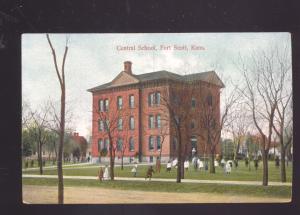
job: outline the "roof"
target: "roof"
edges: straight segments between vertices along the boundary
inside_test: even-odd
[[[214,84],[221,87],[221,88],[225,87],[225,86],[216,73],[213,71],[204,72],[185,75],[181,75],[167,71],[163,70],[162,71],[158,71],[154,72],[141,74],[137,75],[132,74],[131,76],[139,80],[139,84],[140,83],[157,80],[171,80],[180,81],[199,80]],[[94,92],[115,87],[117,87],[116,86],[112,84],[112,80],[111,82],[104,84],[98,86],[87,90],[90,92]]]

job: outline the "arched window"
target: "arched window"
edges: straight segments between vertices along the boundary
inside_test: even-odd
[[[129,106],[130,108],[134,108],[134,95],[130,95],[129,98]]]
[[[154,116],[153,115],[149,115],[148,127],[150,128],[154,128],[155,126]]]
[[[123,105],[123,101],[121,96],[118,96],[117,99],[117,104],[118,110],[122,109]]]
[[[121,151],[123,147],[123,139],[122,138],[118,138],[117,143],[117,151]]]
[[[100,152],[103,147],[103,141],[100,137],[100,139],[98,139],[98,152]]]
[[[130,130],[134,130],[134,117],[132,116],[130,116],[129,123]]]
[[[190,141],[192,149],[198,150],[197,149],[197,137],[196,136],[192,136],[190,139]]]
[[[110,100],[106,99],[104,101],[104,111],[108,111],[109,109],[109,101]]]
[[[159,136],[157,136],[157,150],[161,150],[161,137]]]
[[[157,123],[157,128],[161,128],[161,117],[162,116],[158,115],[156,117],[157,121],[156,119]]]
[[[98,122],[98,129],[99,131],[103,131],[104,129],[104,125],[103,121],[99,119]]]
[[[192,108],[195,108],[196,106],[196,99],[194,98],[192,98],[191,104]]]
[[[100,112],[104,111],[104,101],[102,99],[97,102],[99,102],[98,105],[99,106],[98,109]]]
[[[134,151],[134,139],[135,138],[131,137],[129,139],[129,149],[130,151]]]
[[[153,151],[154,149],[154,136],[149,136],[149,151]]]
[[[103,148],[107,150],[108,150],[109,146],[109,139],[107,138],[104,139],[104,144]]]
[[[122,130],[123,128],[123,123],[122,118],[119,118],[118,121],[118,130]]]

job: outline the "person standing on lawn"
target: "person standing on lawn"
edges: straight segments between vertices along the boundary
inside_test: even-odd
[[[101,166],[98,172],[98,177],[101,182],[103,179],[103,173],[104,175],[103,170],[103,169]]]
[[[280,164],[280,162],[278,161],[280,161],[278,156],[276,156],[275,160],[275,164],[276,168],[279,168]]]
[[[150,182],[150,179],[151,181],[152,175],[154,172],[153,168],[151,167],[153,166],[150,166],[147,171],[147,173],[145,179],[145,181],[148,177]]]
[[[137,166],[138,168],[137,164],[135,164],[131,171],[133,173],[133,177],[136,177],[137,173]]]
[[[166,171],[168,172],[172,171],[171,170],[172,165],[170,160],[169,160],[166,167]]]
[[[109,178],[109,173],[107,165],[105,167],[103,178],[104,180],[108,180]]]
[[[184,163],[185,172],[186,171],[188,171],[189,165],[189,161],[187,159]]]
[[[254,161],[255,170],[259,169],[258,168],[258,159],[256,157]]]

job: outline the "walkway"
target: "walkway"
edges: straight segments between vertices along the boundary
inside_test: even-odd
[[[100,166],[104,167],[107,165],[103,164],[99,165],[100,164],[84,163],[78,163],[76,164],[71,164],[63,165],[63,169],[73,169],[73,167],[82,168],[99,168]],[[23,168],[22,171],[39,170],[39,167],[35,167],[33,168]],[[42,168],[44,169],[42,170],[47,169],[55,169],[58,167],[56,166],[46,166]],[[142,166],[147,166],[150,164],[148,163],[140,163],[137,165]],[[132,164],[123,164],[123,166],[133,166],[134,164],[130,163]],[[113,166],[117,167],[121,166],[121,164],[116,164]],[[163,162],[162,164],[164,164]],[[154,165],[153,163],[152,165]]]
[[[214,180],[207,180],[187,179],[182,179],[183,184],[184,183],[196,183],[213,184],[217,184],[238,185],[262,185],[262,181],[234,181]],[[91,180],[98,180],[98,177],[90,176],[64,176],[64,179],[72,179]],[[57,178],[57,175],[39,175],[23,174],[22,177],[25,178]],[[115,180],[122,181],[141,181],[145,182],[145,179],[143,178],[122,177],[115,177]],[[271,186],[292,186],[292,183],[288,182],[284,183],[280,182],[269,182],[268,184]],[[152,178],[151,181],[170,182],[176,182],[176,179],[153,178]]]

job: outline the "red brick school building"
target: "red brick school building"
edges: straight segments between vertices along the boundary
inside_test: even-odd
[[[214,71],[185,75],[181,75],[166,71],[160,71],[136,75],[132,73],[132,63],[129,61],[124,62],[124,70],[119,73],[111,82],[89,89],[93,96],[92,135],[92,161],[96,163],[99,159],[99,152],[104,148],[108,149],[109,143],[108,133],[105,127],[105,118],[110,125],[116,121],[116,127],[112,133],[115,146],[115,162],[120,162],[120,158],[123,152],[124,162],[131,162],[134,158],[139,157],[139,160],[145,162],[155,162],[156,158],[161,154],[161,160],[164,162],[176,157],[177,143],[177,137],[173,129],[168,108],[162,104],[164,99],[175,99],[171,96],[177,93],[172,91],[172,86],[189,79],[199,82],[199,92],[190,98],[186,98],[189,105],[189,125],[185,132],[187,146],[185,149],[187,157],[191,156],[192,151],[198,155],[202,156],[206,151],[206,138],[200,135],[203,132],[198,119],[199,113],[202,111],[199,102],[202,96],[207,97],[209,102],[213,103],[216,101],[218,105],[216,113],[217,123],[220,117],[220,89],[225,86]],[[101,157],[101,161],[108,161],[109,153]],[[218,154],[220,151],[220,147],[216,148]]]

